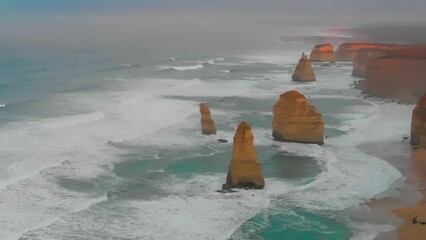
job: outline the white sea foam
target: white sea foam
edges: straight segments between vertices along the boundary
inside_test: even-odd
[[[165,70],[182,71],[195,70],[199,69],[204,68],[204,65],[202,64],[196,64],[198,65],[186,66],[164,66],[160,67],[161,70]]]
[[[58,220],[61,216],[85,209],[98,198],[77,192],[70,192],[58,186],[55,180],[56,176],[77,179],[92,178],[109,171],[112,167],[112,162],[116,161],[116,150],[106,143],[110,141],[120,142],[150,134],[161,128],[165,128],[183,120],[198,111],[198,103],[162,98],[157,94],[165,94],[198,84],[199,80],[190,81],[170,80],[163,81],[156,79],[143,86],[124,92],[107,92],[96,95],[81,93],[71,93],[59,96],[61,100],[55,102],[60,103],[67,97],[78,100],[92,107],[102,107],[101,109],[88,114],[74,115],[55,118],[10,123],[3,125],[0,129],[0,190],[1,239],[15,239],[28,230],[48,225]],[[96,101],[103,101],[103,105]]]
[[[0,108],[2,108],[6,107],[6,104],[0,104]]]
[[[325,74],[319,74],[319,82],[311,84],[296,84],[282,79],[289,77],[288,73],[281,73],[266,81],[260,81],[257,75],[245,80],[225,81],[211,79],[207,81],[193,80],[126,79],[122,84],[129,84],[129,90],[107,93],[66,95],[72,99],[80,101],[94,109],[93,113],[42,120],[32,120],[5,125],[0,130],[0,183],[0,216],[1,239],[15,238],[25,231],[40,227],[29,232],[41,239],[57,239],[66,235],[94,239],[115,238],[178,239],[226,239],[245,221],[270,205],[272,198],[285,196],[285,202],[309,209],[343,209],[357,204],[386,189],[401,174],[381,160],[362,153],[354,147],[365,142],[394,139],[408,133],[411,106],[391,104],[369,104],[348,117],[343,116],[343,126],[352,126],[350,134],[339,137],[327,139],[324,146],[279,143],[275,144],[282,151],[301,156],[312,156],[326,164],[324,170],[314,181],[302,186],[297,186],[283,180],[267,178],[265,189],[257,191],[240,190],[233,194],[220,194],[215,192],[225,180],[225,174],[196,176],[190,179],[171,178],[158,186],[171,195],[150,200],[107,201],[92,208],[90,204],[106,200],[103,193],[96,197],[60,188],[55,182],[57,177],[92,178],[111,169],[111,163],[119,160],[115,158],[116,150],[105,143],[109,141],[130,143],[137,146],[156,145],[201,145],[215,140],[216,136],[202,136],[199,132],[199,114],[196,102],[162,98],[170,96],[203,97],[241,96],[255,98],[277,96],[284,91],[296,88],[309,95],[318,96],[318,91],[347,89],[350,78],[327,78]],[[273,145],[270,129],[254,128],[255,145]],[[287,64],[299,57],[299,52],[296,58],[289,56],[273,58],[268,55],[249,58],[254,62],[267,60],[275,64]],[[233,131],[219,131],[219,136],[232,141]],[[223,117],[227,112],[214,111],[215,115]],[[144,81],[139,85],[134,83],[138,81]],[[189,66],[191,70],[200,69]]]
[[[391,105],[369,106],[376,109],[377,114],[370,117],[357,119],[351,124],[354,128],[350,134],[326,140],[324,147],[328,154],[328,159],[334,159],[332,164],[327,165],[328,169],[315,185],[303,191],[296,191],[288,194],[286,201],[293,201],[297,204],[306,208],[321,209],[331,209],[338,210],[350,207],[360,203],[373,197],[377,194],[385,190],[395,181],[401,177],[400,173],[383,160],[367,155],[356,148],[357,145],[373,141],[380,141],[392,139],[401,139],[403,135],[409,132],[409,119],[411,107],[401,105],[393,104]],[[295,152],[300,151],[296,147]]]
[[[241,58],[246,59],[241,62],[244,63],[261,63],[278,64],[280,65],[292,63],[297,63],[301,53],[298,51],[287,51],[282,53],[282,55],[278,55],[275,53],[263,52],[265,53],[259,53],[255,55],[247,55],[241,56]]]
[[[279,194],[284,194],[296,186],[274,179],[266,179],[267,184],[264,190],[239,190],[235,193],[229,194],[223,194],[215,192],[221,185],[226,177],[223,173],[216,175],[202,175],[189,179],[172,178],[168,181],[161,183],[161,187],[173,194],[167,197],[157,198],[150,200],[140,200],[126,201],[126,205],[119,203],[87,210],[65,216],[46,228],[30,232],[31,235],[35,235],[43,239],[54,239],[64,235],[68,235],[78,230],[85,238],[96,239],[102,239],[97,233],[102,232],[104,236],[124,238],[163,239],[225,239],[232,235],[235,230],[248,219],[254,216],[261,210],[269,206],[272,196]],[[114,217],[110,215],[117,211],[122,213]]]

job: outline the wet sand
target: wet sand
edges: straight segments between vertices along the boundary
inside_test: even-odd
[[[391,165],[400,171],[405,178],[400,182],[390,188],[387,196],[380,197],[380,196],[365,203],[370,209],[386,218],[390,224],[394,225],[398,229],[380,234],[374,239],[379,240],[389,240],[396,239],[409,240],[426,239],[426,163],[425,152],[414,152],[412,155],[412,150],[408,141],[396,141],[394,142],[381,142],[365,144],[358,146],[359,149],[368,154],[385,160]],[[417,215],[417,223],[413,224],[413,220]],[[425,224],[420,224],[423,220]]]

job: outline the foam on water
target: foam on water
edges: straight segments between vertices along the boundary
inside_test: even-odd
[[[204,65],[202,64],[196,64],[198,65],[186,66],[164,66],[160,67],[161,70],[165,70],[182,71],[195,70],[199,69],[204,68]]]
[[[110,141],[119,142],[140,137],[175,124],[198,112],[198,103],[161,98],[158,94],[163,94],[191,86],[199,81],[163,81],[157,80],[157,87],[148,83],[145,88],[135,88],[130,91],[118,93],[100,92],[103,98],[109,98],[108,102],[103,104],[93,103],[96,107],[103,106],[103,108],[91,113],[54,118],[11,123],[1,126],[0,147],[1,166],[0,171],[0,208],[1,222],[0,239],[15,239],[28,230],[46,226],[56,221],[62,216],[88,208],[93,204],[105,200],[106,190],[99,189],[100,192],[89,194],[66,190],[57,184],[57,178],[71,178],[76,179],[93,178],[99,175],[108,173],[112,167],[112,162],[117,161],[116,150],[106,143]],[[87,97],[86,102],[97,95],[87,95],[83,92],[66,95],[80,100]],[[63,95],[57,97],[63,99]],[[55,101],[59,104],[63,101]]]
[[[293,202],[297,205],[309,209],[323,209],[338,210],[348,208],[373,197],[377,194],[384,191],[395,181],[401,177],[400,173],[386,162],[380,159],[365,154],[356,148],[357,145],[373,141],[379,141],[393,139],[401,139],[403,135],[409,133],[409,119],[411,107],[402,105],[390,104],[389,105],[371,106],[378,113],[368,118],[360,118],[350,123],[353,127],[349,134],[343,135],[335,138],[327,139],[324,148],[329,155],[328,160],[334,159],[332,164],[328,164],[328,169],[325,173],[325,176],[318,181],[319,184],[303,191],[298,191],[291,193],[286,196],[284,201]],[[359,181],[363,179],[366,181]]]
[[[109,199],[105,197],[107,189],[101,189],[91,194],[68,190],[59,186],[57,182],[59,178],[90,179],[105,175],[113,181],[123,181],[112,172],[113,164],[123,160],[118,157],[120,150],[113,146],[122,146],[140,148],[158,146],[178,151],[201,145],[211,149],[206,153],[190,154],[203,156],[220,152],[214,144],[217,137],[229,139],[231,145],[237,122],[242,117],[262,116],[262,125],[269,119],[273,105],[281,93],[296,88],[312,99],[357,100],[360,94],[356,92],[344,92],[353,78],[341,77],[341,73],[350,74],[347,66],[339,67],[333,65],[327,69],[316,66],[318,82],[303,84],[291,82],[291,72],[301,53],[295,51],[278,56],[266,53],[259,56],[243,56],[249,60],[230,64],[221,59],[212,59],[188,66],[165,66],[160,68],[191,73],[191,69],[202,71],[206,64],[244,66],[252,67],[256,63],[276,65],[284,68],[282,72],[254,73],[241,75],[238,80],[221,80],[211,77],[207,80],[193,79],[182,80],[162,79],[123,79],[118,83],[123,85],[121,90],[71,93],[53,97],[59,105],[66,98],[68,102],[75,102],[91,110],[80,114],[46,119],[30,119],[26,121],[7,124],[0,128],[0,159],[6,159],[0,163],[0,239],[15,239],[21,235],[43,239],[75,238],[92,239],[118,238],[167,239],[227,239],[245,221],[272,205],[301,207],[307,210],[341,210],[358,204],[385,190],[390,184],[402,176],[397,171],[380,159],[369,156],[356,149],[357,145],[372,141],[399,139],[408,132],[412,106],[371,102],[348,113],[339,114],[341,125],[327,125],[346,131],[343,135],[326,139],[326,144],[322,146],[291,143],[274,143],[270,129],[254,125],[255,144],[262,147],[269,146],[278,152],[299,156],[313,157],[321,163],[322,171],[313,181],[297,183],[276,178],[267,178],[265,189],[257,191],[240,190],[232,194],[220,194],[216,192],[226,180],[226,174],[199,175],[186,178],[170,175],[159,181],[152,180],[152,185],[168,194],[150,200],[128,199],[119,195]],[[219,129],[218,136],[204,136],[200,134],[198,101],[204,98],[226,100],[226,97],[259,100],[266,106],[271,102],[270,108],[258,111],[244,111],[235,107],[234,111],[211,107],[216,123],[236,124]],[[369,225],[353,227],[369,231],[368,238],[378,232]],[[167,173],[167,167],[146,171],[163,176]]]
[[[28,236],[35,235],[42,239],[54,239],[60,236],[69,236],[78,230],[79,234],[89,239],[102,239],[95,234],[100,231],[108,237],[155,239],[226,239],[245,221],[253,216],[263,209],[269,206],[272,196],[285,193],[296,186],[291,185],[275,179],[268,179],[265,189],[257,191],[243,190],[230,194],[223,194],[215,192],[221,185],[226,177],[223,173],[216,175],[202,175],[189,179],[172,178],[165,182],[161,183],[161,187],[173,195],[163,198],[157,198],[151,201],[126,201],[126,204],[113,203],[107,208],[113,208],[121,214],[111,217],[108,209],[102,210],[101,206],[65,216],[47,228],[39,231],[31,231]]]

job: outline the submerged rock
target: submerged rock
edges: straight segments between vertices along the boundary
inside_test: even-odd
[[[323,144],[324,140],[324,124],[322,116],[307,100],[306,97],[297,91],[293,90],[282,94],[273,109],[274,119],[272,124],[273,130],[273,136],[275,140],[282,141],[287,141],[307,143],[312,143]]]
[[[216,129],[215,124],[211,117],[211,113],[207,104],[203,103],[201,103],[200,106],[201,120],[201,124],[202,134],[209,135],[216,134]]]
[[[264,177],[260,163],[257,160],[257,156],[256,151],[253,144],[254,138],[252,133],[251,128],[246,122],[242,121],[239,125],[234,136],[233,149],[232,159],[230,164],[226,182],[221,189],[240,188],[249,188],[260,189],[264,187],[265,185]]]
[[[302,53],[302,55],[296,67],[292,76],[292,80],[298,82],[307,82],[316,81],[316,78],[314,72],[312,68],[312,65],[310,61],[305,53]]]
[[[416,147],[426,149],[426,92],[419,100],[416,106],[413,111],[412,115],[411,132],[411,144]]]
[[[310,54],[310,61],[313,62],[335,62],[336,60],[336,55],[333,48],[333,45],[329,44],[324,44],[320,45],[317,45],[315,46]]]

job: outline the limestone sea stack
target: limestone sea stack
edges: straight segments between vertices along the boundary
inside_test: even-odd
[[[416,106],[413,111],[412,115],[411,132],[411,143],[413,146],[426,149],[426,92],[418,101]]]
[[[395,98],[407,103],[416,103],[426,90],[426,48],[422,47],[414,47],[410,48],[397,50],[386,50],[386,56],[373,59],[368,62],[366,69],[365,80],[362,84],[362,89],[363,93],[371,94],[377,97],[386,98]]]
[[[296,67],[292,76],[292,80],[298,82],[307,82],[316,81],[315,75],[313,71],[311,62],[310,61],[305,53],[302,53],[301,59],[299,61]]]
[[[234,136],[233,149],[232,159],[230,164],[226,182],[227,183],[223,185],[223,189],[238,188],[247,188],[262,189],[265,185],[264,176],[260,164],[257,160],[257,156],[256,151],[254,147],[254,137],[252,133],[250,125],[243,121],[239,125]]]
[[[352,62],[354,58],[356,51],[360,49],[397,49],[401,47],[401,45],[397,44],[376,43],[344,43],[340,45],[339,46],[337,52],[337,60],[340,61],[345,61]]]
[[[211,117],[211,113],[207,104],[203,103],[201,103],[200,106],[201,120],[201,124],[202,134],[209,135],[216,134],[216,129],[215,124]]]
[[[335,62],[336,60],[336,55],[333,48],[333,45],[329,44],[324,44],[320,45],[317,45],[315,46],[310,54],[310,61],[313,62]]]
[[[273,130],[273,136],[275,140],[282,141],[288,141],[306,143],[312,143],[323,144],[324,128],[324,122],[321,114],[307,101],[306,97],[297,91],[291,90],[281,95],[273,109],[274,119],[272,124]]]

